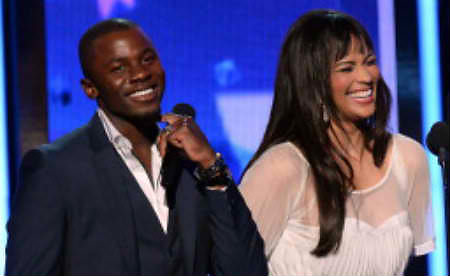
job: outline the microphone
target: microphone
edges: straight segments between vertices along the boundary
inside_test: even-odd
[[[449,129],[448,125],[444,122],[436,122],[432,127],[426,138],[426,142],[427,146],[433,154],[438,156],[438,162],[441,167],[444,186],[446,189],[448,185],[448,170],[446,162],[447,162],[449,145]]]
[[[175,114],[183,116],[189,116],[195,119],[196,113],[193,107],[190,105],[186,103],[178,103],[173,107],[172,112]]]
[[[429,149],[433,154],[438,156],[438,161],[441,166],[445,167],[445,163],[447,158],[447,154],[449,147],[449,129],[448,125],[444,122],[436,122],[432,127],[426,138],[426,144]]]

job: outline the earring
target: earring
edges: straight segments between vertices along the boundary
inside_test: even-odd
[[[328,112],[324,104],[321,105],[322,113],[322,118],[323,122],[327,124],[328,122],[329,124],[329,120],[330,120]]]

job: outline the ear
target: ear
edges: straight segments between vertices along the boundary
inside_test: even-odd
[[[92,81],[86,78],[82,79],[81,79],[80,83],[86,95],[91,99],[96,100],[99,95],[98,89],[96,87]]]

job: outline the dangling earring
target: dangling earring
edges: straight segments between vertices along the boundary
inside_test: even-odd
[[[324,123],[328,124],[330,119],[329,116],[328,112],[324,104],[321,104],[322,114],[322,119]]]

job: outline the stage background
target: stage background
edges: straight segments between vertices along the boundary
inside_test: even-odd
[[[152,39],[159,53],[166,72],[167,86],[163,101],[163,112],[168,112],[176,103],[183,102],[191,104],[197,112],[197,121],[216,150],[222,152],[236,180],[261,141],[271,104],[274,79],[280,48],[287,30],[299,15],[311,9],[320,8],[332,8],[350,13],[363,23],[370,33],[377,47],[378,43],[378,22],[377,1],[326,0],[310,1],[289,0],[279,1],[268,0],[262,1],[206,1],[202,0],[182,1],[108,0],[84,0],[72,1],[46,0],[48,108],[49,137],[51,141],[86,123],[96,110],[96,104],[84,95],[79,84],[82,77],[77,56],[77,46],[79,38],[88,27],[102,19],[112,17],[124,17],[138,22]]]
[[[421,87],[423,73],[419,69],[419,59],[418,38],[417,16],[433,21],[433,16],[416,7],[420,3],[440,3],[441,21],[444,30],[449,30],[448,10],[448,0],[396,0],[371,0],[365,1],[343,0],[315,0],[208,1],[94,0],[50,0],[40,1],[18,0],[0,0],[4,8],[5,24],[5,49],[6,87],[3,92],[8,101],[0,106],[8,115],[8,122],[2,124],[7,128],[3,133],[0,125],[0,138],[7,136],[9,143],[1,156],[0,164],[10,164],[0,171],[10,171],[11,178],[5,173],[0,196],[4,215],[0,216],[0,221],[3,225],[8,215],[8,195],[13,195],[17,180],[17,169],[22,154],[27,150],[47,141],[51,142],[87,122],[95,112],[97,106],[82,93],[79,81],[82,77],[77,56],[78,39],[88,27],[102,19],[113,17],[124,17],[137,21],[152,38],[167,72],[167,87],[163,103],[163,111],[168,112],[176,103],[186,102],[194,106],[197,111],[198,122],[217,151],[223,152],[236,180],[260,142],[266,124],[271,103],[274,78],[280,47],[288,28],[296,18],[310,9],[329,8],[341,10],[354,16],[365,25],[374,41],[381,70],[391,89],[394,99],[390,130],[404,133],[421,142],[430,126],[423,124],[424,98],[437,96],[439,91]],[[414,259],[405,275],[427,275],[426,258]],[[439,239],[440,261],[433,265],[441,270],[431,270],[433,275],[447,275],[442,253],[445,242]],[[444,208],[440,205],[436,219],[442,222]],[[6,235],[0,231],[0,244],[4,247]],[[443,77],[444,90],[448,95],[448,81]],[[397,86],[399,100],[400,112],[397,112]],[[436,158],[430,156],[430,164],[436,164]],[[445,235],[445,224],[438,235]],[[441,184],[433,180],[434,185],[441,189]],[[0,254],[0,263],[4,262],[4,255]],[[439,31],[433,30],[424,33],[433,34]],[[440,189],[435,195],[442,196]],[[441,38],[449,38],[441,33]],[[448,117],[448,107],[444,105]]]

